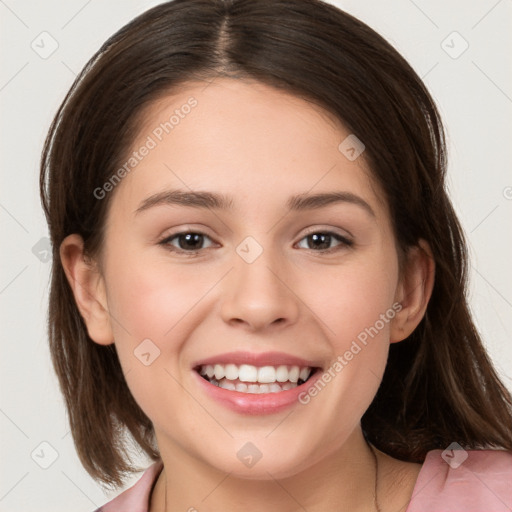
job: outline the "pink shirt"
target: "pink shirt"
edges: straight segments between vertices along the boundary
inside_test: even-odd
[[[443,450],[433,450],[428,452],[419,474],[406,512],[512,512],[512,452],[501,450],[470,450],[466,452],[468,456],[459,466],[455,460],[445,461],[441,456]],[[151,490],[163,467],[162,461],[158,461],[148,468],[137,483],[104,506],[95,512],[148,512]]]

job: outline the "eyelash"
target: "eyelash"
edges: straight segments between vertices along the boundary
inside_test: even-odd
[[[318,250],[308,248],[307,250],[317,253],[324,254],[329,254],[336,252],[345,248],[349,248],[353,246],[354,242],[348,238],[334,232],[318,230],[307,233],[304,237],[299,240],[299,243],[304,240],[313,235],[322,235],[331,237],[331,239],[335,239],[339,244],[333,247],[329,247],[328,249]],[[209,247],[196,250],[187,250],[175,247],[170,244],[171,241],[185,235],[199,235],[211,240],[209,236],[202,232],[198,231],[182,231],[168,236],[158,243],[173,252],[182,254],[189,257],[198,256],[200,252],[208,248]]]

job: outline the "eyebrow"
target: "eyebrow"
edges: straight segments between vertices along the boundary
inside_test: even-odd
[[[359,196],[350,192],[342,191],[334,191],[336,192],[323,193],[319,193],[311,195],[306,193],[293,196],[287,201],[287,206],[289,210],[296,211],[312,209],[318,209],[332,204],[341,203],[346,203],[355,205],[360,207],[373,217],[376,217],[375,212],[367,202]]]
[[[184,206],[208,209],[220,209],[224,210],[231,209],[233,205],[232,200],[226,196],[209,192],[190,191],[168,190],[153,195],[143,200],[135,212],[136,215],[155,206],[166,205],[180,205]]]
[[[153,207],[163,205],[179,205],[191,207],[207,209],[228,210],[233,209],[233,199],[225,195],[203,191],[191,191],[167,190],[150,196],[143,201],[134,213],[136,215]],[[360,207],[373,217],[376,217],[375,213],[369,204],[359,196],[350,192],[342,191],[336,191],[334,192],[311,194],[306,193],[293,196],[289,198],[286,205],[289,211],[300,211],[314,209],[319,209],[332,204],[341,203],[346,203],[355,205]]]

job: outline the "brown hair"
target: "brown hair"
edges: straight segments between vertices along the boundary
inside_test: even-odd
[[[408,339],[391,345],[386,371],[376,397],[361,420],[365,436],[379,449],[401,460],[422,462],[428,450],[444,448],[454,441],[467,448],[496,447],[512,449],[512,398],[494,370],[470,316],[466,298],[467,260],[465,241],[444,186],[446,163],[443,127],[434,102],[416,73],[388,42],[363,23],[331,5],[315,0],[173,0],[146,11],[109,39],[82,70],[54,118],[42,153],[40,191],[54,249],[49,308],[49,336],[52,359],[67,406],[74,441],[83,466],[97,481],[118,486],[132,469],[124,433],[128,433],[153,460],[159,458],[152,423],[135,401],[126,384],[114,345],[102,346],[91,341],[79,312],[59,258],[59,245],[68,234],[77,233],[83,237],[87,254],[96,255],[101,247],[106,210],[113,194],[99,201],[93,192],[115,173],[137,135],[137,121],[146,106],[169,91],[192,80],[225,76],[253,78],[318,104],[332,113],[366,145],[365,158],[389,205],[397,243],[403,252],[423,239],[429,243],[437,266],[433,293],[423,320]]]

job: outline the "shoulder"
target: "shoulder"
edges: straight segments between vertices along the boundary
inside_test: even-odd
[[[157,461],[145,470],[140,479],[131,487],[124,491],[118,496],[106,504],[94,512],[148,512],[149,502],[152,489],[163,467],[162,461]]]
[[[512,452],[503,450],[450,450],[431,450],[427,455],[415,485],[409,506],[406,512],[484,512],[503,512],[512,510]]]

